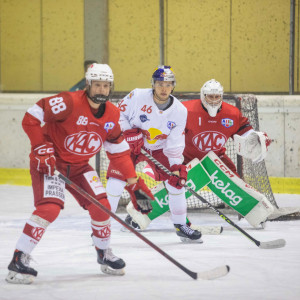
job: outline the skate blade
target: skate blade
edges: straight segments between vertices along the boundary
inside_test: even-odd
[[[111,275],[117,276],[121,276],[125,275],[125,271],[123,267],[123,269],[113,269],[111,268],[107,265],[101,265],[101,271],[106,274]]]
[[[25,274],[18,273],[13,271],[9,271],[8,276],[7,274],[6,280],[8,283],[19,284],[32,284],[34,280],[34,276],[33,275]]]
[[[183,243],[196,244],[202,244],[203,242],[204,241],[200,238],[196,240],[194,240],[184,237],[180,237],[180,239]]]
[[[125,232],[131,232],[129,229],[123,226],[120,228],[120,231]],[[132,227],[129,225],[127,226],[129,226],[135,230],[139,232],[143,231],[139,228],[136,228]]]

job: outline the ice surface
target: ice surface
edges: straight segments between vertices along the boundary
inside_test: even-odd
[[[211,281],[194,280],[130,232],[122,232],[119,223],[112,221],[112,248],[114,253],[126,260],[126,275],[121,277],[108,276],[101,273],[100,267],[96,262],[96,255],[90,236],[90,220],[87,212],[82,210],[74,199],[68,194],[65,207],[56,221],[49,227],[41,241],[32,254],[35,261],[31,264],[39,273],[34,283],[30,286],[7,284],[5,280],[8,265],[11,259],[15,245],[26,221],[33,211],[32,191],[30,187],[0,185],[0,295],[0,299],[41,299],[45,300],[52,299],[102,299],[106,300],[123,299],[137,300],[160,299],[183,299],[187,300],[200,299],[300,299],[300,221],[276,222],[268,222],[265,230],[253,230],[245,220],[238,221],[236,215],[227,216],[258,240],[263,241],[284,238],[287,243],[285,248],[277,249],[261,249],[214,213],[194,213],[189,215],[193,223],[203,225],[224,225],[224,232],[220,235],[203,236],[204,244],[182,244],[174,231],[168,214],[156,219],[144,233],[145,236],[183,265],[193,271],[199,272],[226,264],[232,268],[226,277]],[[287,206],[300,206],[300,195],[278,195],[276,200],[280,207]],[[119,214],[124,220],[126,214]]]

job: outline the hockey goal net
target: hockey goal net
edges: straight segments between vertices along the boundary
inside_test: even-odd
[[[238,173],[243,180],[260,192],[264,194],[273,205],[278,209],[270,184],[265,163],[264,161],[263,161],[254,165],[250,159],[244,159],[240,156],[236,154],[233,141],[229,139],[226,144],[226,154],[230,157],[237,167]],[[223,100],[239,108],[244,116],[248,118],[251,124],[255,130],[259,131],[259,123],[257,105],[257,98],[253,95],[224,95]],[[96,170],[100,176],[102,182],[106,187],[106,172],[108,167],[109,161],[103,148],[96,156]],[[198,192],[198,194],[210,202],[213,206],[221,208],[224,207],[224,203],[213,193],[206,187]],[[136,170],[139,176],[141,176],[149,187],[155,186],[159,182],[156,182],[143,172],[143,168],[148,164],[145,162],[137,165]],[[187,201],[188,209],[203,209],[208,206],[192,195]],[[180,101],[195,99],[199,99],[199,94],[185,93],[187,94],[174,94]],[[119,205],[126,206],[129,201],[129,195],[124,189]],[[115,104],[127,94],[121,93],[114,96],[113,101]]]

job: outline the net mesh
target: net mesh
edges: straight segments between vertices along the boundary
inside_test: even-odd
[[[238,173],[243,180],[267,197],[267,199],[278,209],[270,184],[265,163],[264,161],[254,164],[249,159],[245,159],[236,154],[234,144],[232,139],[229,139],[226,144],[226,153],[236,165]],[[259,131],[259,122],[257,106],[257,98],[253,95],[224,95],[223,99],[224,101],[237,107],[241,110],[243,115],[248,118],[250,123],[256,131]],[[101,179],[102,183],[106,186],[106,172],[108,168],[109,161],[103,148],[96,156],[96,169]],[[209,189],[207,186],[197,193],[211,203],[214,207],[224,207],[224,203],[213,193]],[[143,162],[137,165],[136,168],[137,174],[143,178],[145,182],[150,188],[159,183],[154,180],[143,172],[143,170],[147,163]],[[200,209],[207,208],[207,204],[202,203],[199,199],[194,196],[190,196],[187,200],[188,209]],[[181,101],[184,101],[199,98],[199,94],[186,93],[174,95]],[[125,189],[118,205],[126,206],[130,200],[129,195]],[[121,93],[114,97],[112,101],[116,103],[127,94]]]

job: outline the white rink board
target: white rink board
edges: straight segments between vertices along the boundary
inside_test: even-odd
[[[300,127],[300,95],[257,95],[260,130],[268,133],[273,142],[269,148],[268,154],[265,161],[269,176],[276,177],[299,177],[300,171],[300,135],[297,134]],[[0,168],[29,168],[29,159],[30,145],[28,137],[24,132],[21,125],[23,117],[27,109],[33,105],[40,99],[44,97],[51,96],[51,94],[36,94],[0,93],[0,136],[4,137],[0,142],[2,152],[6,154],[5,156],[0,156]],[[94,166],[94,160],[90,163]]]
[[[287,243],[286,248],[262,250],[213,213],[191,214],[190,218],[195,224],[208,225],[221,225],[225,227],[223,235],[203,236],[204,244],[182,244],[174,233],[172,225],[167,215],[153,222],[144,234],[149,239],[182,264],[193,271],[199,272],[225,264],[230,265],[232,271],[225,277],[212,281],[195,281],[134,235],[128,232],[121,232],[119,224],[114,221],[112,228],[112,244],[113,252],[124,259],[127,264],[125,277],[115,277],[102,274],[96,262],[96,254],[90,236],[90,221],[87,212],[82,210],[68,193],[65,208],[57,219],[48,229],[40,243],[32,254],[35,261],[31,264],[39,273],[34,283],[29,286],[7,284],[4,279],[7,274],[7,266],[12,256],[15,245],[25,222],[33,210],[31,187],[27,187],[0,185],[0,199],[1,203],[0,218],[0,299],[22,299],[26,300],[39,299],[47,300],[54,299],[90,300],[95,299],[119,300],[124,299],[136,300],[161,299],[167,300],[220,299],[286,299],[299,299],[300,291],[300,221],[278,222],[268,222],[265,230],[254,230],[244,221],[237,222],[237,216],[229,215],[232,220],[258,240],[267,241],[279,238],[285,238]],[[278,206],[300,206],[300,195],[275,195]],[[124,218],[126,214],[119,214]]]

